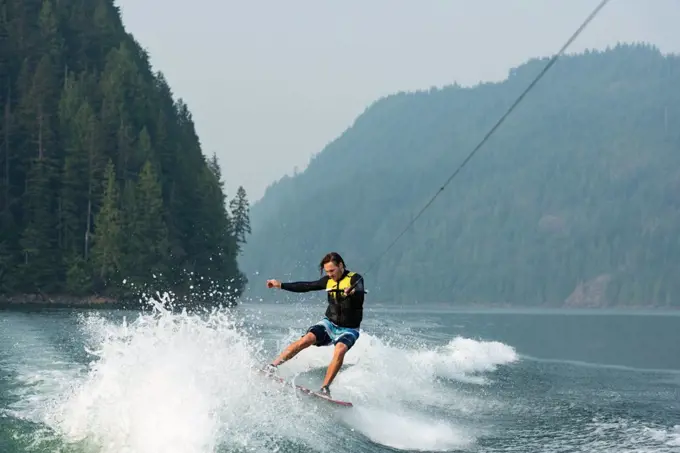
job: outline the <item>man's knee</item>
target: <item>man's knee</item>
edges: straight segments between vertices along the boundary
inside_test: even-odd
[[[298,340],[298,345],[303,348],[309,347],[310,346],[316,343],[317,339],[314,333],[312,332],[307,332],[303,337]]]
[[[346,353],[349,349],[349,348],[345,343],[339,342],[335,344],[334,355],[337,359],[343,359]]]
[[[337,340],[337,344],[335,345],[343,345],[344,347],[343,352],[344,350],[343,354],[353,347],[357,339],[356,336],[349,334],[344,334]]]

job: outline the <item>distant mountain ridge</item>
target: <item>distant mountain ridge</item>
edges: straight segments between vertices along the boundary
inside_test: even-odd
[[[397,244],[365,278],[373,300],[384,302],[435,302],[527,306],[680,306],[680,166],[680,56],[662,54],[652,46],[637,43],[562,57],[451,184]],[[309,279],[318,275],[317,262],[328,250],[340,251],[352,269],[361,272],[378,257],[545,65],[548,59],[534,59],[510,71],[508,78],[500,83],[483,83],[471,88],[456,86],[388,96],[373,103],[347,130],[314,157],[305,171],[272,184],[251,210],[252,234],[239,264],[250,280],[245,296],[272,297],[264,287],[264,278]]]

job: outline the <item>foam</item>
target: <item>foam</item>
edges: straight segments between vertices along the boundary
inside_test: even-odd
[[[92,359],[84,371],[50,375],[59,384],[43,388],[37,406],[26,398],[24,416],[49,427],[65,442],[91,444],[102,453],[206,453],[221,450],[273,451],[285,444],[307,447],[319,452],[334,451],[338,439],[359,434],[372,442],[398,449],[436,451],[463,448],[475,442],[476,431],[463,417],[487,403],[480,397],[462,395],[451,385],[461,381],[480,384],[479,376],[518,359],[513,349],[500,343],[454,338],[444,345],[395,346],[389,339],[364,330],[332,387],[334,397],[351,400],[356,407],[336,412],[277,387],[253,370],[272,358],[272,351],[266,351],[259,328],[236,317],[238,311],[218,310],[204,314],[172,313],[156,303],[151,313],[137,314],[133,319],[111,320],[96,313],[81,317],[79,325]],[[311,347],[281,367],[280,374],[293,380],[319,381],[331,357],[333,349]],[[300,336],[299,330],[292,330],[278,342],[277,349]]]
[[[498,342],[488,342],[456,337],[443,346],[434,347],[421,344],[413,348],[393,347],[390,342],[364,331],[344,361],[346,368],[340,373],[331,387],[334,397],[352,400],[357,408],[344,418],[345,423],[374,442],[394,448],[409,450],[443,451],[467,447],[474,443],[477,429],[465,420],[465,415],[482,410],[489,404],[499,404],[457,392],[452,385],[457,382],[488,384],[489,380],[478,374],[493,371],[500,365],[509,364],[519,359],[513,348]],[[280,367],[281,374],[291,379],[296,375],[318,369],[317,375],[321,377],[332,356],[332,348],[311,347]],[[299,332],[291,332],[286,340],[291,341],[299,336]],[[452,418],[452,414],[459,414],[461,418]]]
[[[383,410],[359,408],[346,422],[362,433],[373,442],[397,449],[412,451],[447,451],[468,448],[475,442],[475,436],[470,434],[470,430],[461,427],[447,420],[428,417],[422,414],[410,411],[402,411],[398,413]]]
[[[228,312],[215,312],[206,317],[158,311],[151,315],[141,315],[132,322],[112,323],[95,314],[83,319],[83,330],[89,334],[91,352],[94,356],[88,373],[77,380],[69,391],[57,396],[49,411],[44,414],[44,420],[70,442],[86,441],[100,447],[103,452],[148,453],[212,452],[221,444],[264,450],[274,440],[283,438],[313,444],[315,437],[294,423],[291,414],[301,415],[310,410],[299,404],[290,404],[285,393],[266,393],[267,385],[253,375],[253,368],[259,366],[257,345],[249,342],[247,337]]]

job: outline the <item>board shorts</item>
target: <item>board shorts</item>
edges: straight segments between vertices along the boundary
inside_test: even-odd
[[[332,344],[343,343],[348,347],[348,351],[355,343],[360,335],[359,329],[343,327],[338,326],[326,318],[310,327],[307,331],[307,333],[312,332],[316,338],[315,346],[326,346]]]

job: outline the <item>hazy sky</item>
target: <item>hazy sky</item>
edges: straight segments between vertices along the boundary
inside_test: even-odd
[[[176,97],[181,97],[189,104],[205,154],[219,155],[230,199],[239,183],[245,187],[251,202],[261,197],[267,185],[297,168],[304,169],[310,157],[343,132],[368,105],[379,98],[392,93],[458,83],[464,85],[505,78],[509,69],[534,56],[549,56],[558,50],[600,0],[363,0],[325,1],[321,0],[267,1],[197,0],[115,0],[121,8],[125,28],[148,50],[154,69],[163,71]],[[663,52],[680,52],[680,0],[611,0],[569,50],[601,48],[619,41],[646,41],[657,45]]]

